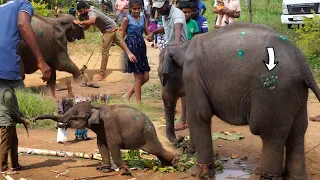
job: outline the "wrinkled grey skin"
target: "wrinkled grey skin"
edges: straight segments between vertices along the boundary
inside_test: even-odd
[[[110,169],[110,161],[109,150],[116,165],[123,168],[124,173],[128,172],[128,168],[122,160],[120,149],[141,149],[157,156],[162,163],[167,164],[171,164],[174,159],[175,155],[164,149],[157,136],[155,128],[151,121],[141,112],[127,105],[115,105],[96,107],[92,106],[89,102],[82,102],[75,105],[71,108],[62,116],[45,115],[37,117],[36,120],[43,119],[51,119],[60,122],[65,123],[67,128],[89,128],[97,134],[97,142],[99,150],[102,156],[102,161],[104,166]]]
[[[183,71],[182,68],[177,68],[174,66],[172,66],[172,72],[174,72],[170,74],[170,78],[166,86],[162,86],[161,93],[164,106],[166,123],[166,133],[168,140],[176,146],[179,146],[179,143],[185,138],[181,137],[176,137],[174,126],[175,112],[177,102],[178,98],[186,96],[183,87],[182,75]],[[168,49],[167,48],[160,52],[160,59],[163,59],[165,53]],[[158,67],[158,72],[161,76],[162,70],[162,65],[161,63]]]
[[[83,28],[73,23],[75,17],[71,15],[64,14],[57,18],[53,18],[43,17],[39,15],[35,14],[32,18],[31,25],[33,30],[35,34],[36,39],[39,46],[44,59],[51,69],[51,78],[47,81],[48,85],[55,84],[56,80],[56,70],[63,71],[67,72],[72,74],[75,81],[80,81],[85,76],[82,76],[78,67],[73,63],[68,54],[67,41],[72,42],[76,40],[83,39],[84,35]],[[18,54],[21,56],[21,75],[24,80],[26,74],[32,74],[38,70],[36,58],[34,56],[32,52],[22,39],[20,45]]]
[[[298,48],[279,33],[264,25],[244,23],[235,23],[208,33],[195,36],[193,39],[166,52],[160,62],[159,75],[163,86],[171,85],[177,81],[172,81],[171,76],[175,69],[183,69],[182,79],[186,95],[187,109],[187,121],[189,126],[191,139],[196,151],[198,164],[189,169],[190,174],[204,178],[212,177],[216,174],[213,165],[213,150],[211,134],[211,119],[213,115],[232,125],[249,125],[251,133],[261,136],[263,146],[259,166],[256,172],[263,178],[271,178],[298,180],[307,180],[304,147],[304,138],[308,123],[307,118],[307,109],[308,87],[312,90],[319,100],[320,92],[304,56]],[[270,73],[263,62],[269,60],[266,47],[274,47],[276,60],[280,62]]]

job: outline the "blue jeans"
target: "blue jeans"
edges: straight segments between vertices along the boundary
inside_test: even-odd
[[[87,131],[84,127],[83,129],[76,129],[75,134],[76,138],[79,139],[87,139],[88,137]]]

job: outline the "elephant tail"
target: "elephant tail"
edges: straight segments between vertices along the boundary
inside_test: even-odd
[[[320,102],[320,90],[314,78],[310,68],[305,58],[302,54],[303,53],[299,53],[298,57],[303,57],[304,60],[302,64],[300,64],[300,67],[304,78],[304,82],[306,85],[306,86],[310,88],[316,96],[319,102]]]

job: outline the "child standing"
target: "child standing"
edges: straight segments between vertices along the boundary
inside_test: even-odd
[[[192,11],[192,13],[191,18],[196,21],[198,25],[200,35],[202,33],[204,33],[208,32],[208,22],[206,18],[198,13],[199,11],[199,9],[197,3],[191,3]]]
[[[158,28],[158,20],[156,16],[154,15],[156,15],[155,11],[157,10],[153,9],[152,8],[149,22],[149,32],[152,32]],[[155,35],[154,38],[154,43],[153,41],[151,47],[156,48],[157,48],[157,35]]]
[[[155,37],[157,40],[157,44],[159,48],[160,52],[161,51],[165,48],[165,43],[164,34],[162,33],[158,33],[160,34],[156,34]],[[157,11],[155,11],[155,19],[158,19],[157,26],[158,29],[163,26],[162,17],[162,15]]]
[[[229,24],[229,16],[226,14],[222,15],[224,14],[218,14],[217,17],[218,15],[217,19],[217,23],[218,23],[217,27],[221,27],[222,25],[222,21],[224,15],[225,18],[225,24]],[[218,10],[224,9],[225,5],[224,7],[224,3],[223,0],[216,0],[217,2],[217,6],[216,6]]]
[[[190,2],[186,1],[180,1],[178,5],[179,9],[185,14],[186,23],[187,27],[187,39],[190,40],[194,35],[199,33],[199,28],[197,22],[195,20],[191,19],[191,15],[192,11],[191,10],[191,6]]]
[[[127,56],[125,64],[124,72],[129,73],[134,73],[135,82],[134,86],[130,89],[124,97],[128,99],[135,93],[137,102],[141,103],[141,86],[149,80],[149,73],[150,69],[146,53],[146,45],[143,36],[144,31],[147,36],[149,34],[148,29],[148,24],[147,20],[144,15],[140,13],[142,8],[143,8],[141,0],[129,0],[129,15],[125,18],[124,18],[121,26],[122,32],[122,37],[126,37],[125,41],[129,49],[133,54],[136,58],[136,61],[130,60]]]
[[[75,140],[90,140],[92,139],[88,137],[88,130],[85,128],[81,128],[83,129],[76,129],[75,134]],[[75,100],[75,104],[82,102],[89,101],[91,101],[84,97],[82,97],[76,96]]]
[[[73,98],[63,97],[58,104],[58,113],[61,115],[68,111],[73,105]],[[57,137],[57,142],[60,144],[67,144],[67,137],[68,133],[66,129],[65,128],[63,123],[57,123],[57,130],[58,128]]]
[[[117,17],[116,20],[117,18],[117,23],[120,24],[121,24],[122,21],[124,17],[128,16],[127,15],[128,1],[126,0],[116,0],[115,5],[115,7],[117,11],[116,13]]]

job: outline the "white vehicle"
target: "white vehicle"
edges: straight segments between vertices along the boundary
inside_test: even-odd
[[[283,2],[282,6],[283,12],[281,16],[281,23],[284,24],[288,24],[288,28],[291,28],[292,23],[293,24],[298,24],[298,26],[303,23],[303,17],[312,18],[313,18],[313,14],[312,14],[311,10],[314,10],[317,15],[320,15],[320,9],[319,4],[320,6],[320,0],[283,0]]]

